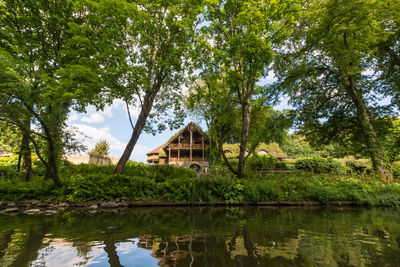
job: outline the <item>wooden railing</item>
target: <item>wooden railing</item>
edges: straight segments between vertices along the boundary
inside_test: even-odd
[[[148,162],[150,160],[158,160],[159,158],[159,156],[157,155],[151,155],[153,156],[148,156],[147,158]]]
[[[171,144],[168,146],[172,149],[190,149],[190,144]],[[202,144],[193,144],[192,149],[202,149]],[[206,149],[206,146],[203,147]]]
[[[169,159],[169,163],[184,162],[190,162],[190,158],[179,158],[179,161],[177,157],[172,157]],[[198,162],[203,162],[203,158],[199,157],[193,157],[192,160],[193,163]],[[207,159],[205,156],[204,161],[204,162],[208,160]]]

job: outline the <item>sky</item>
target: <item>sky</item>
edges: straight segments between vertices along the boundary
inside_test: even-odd
[[[95,144],[101,140],[106,140],[110,145],[110,155],[119,158],[122,154],[126,145],[130,138],[133,131],[129,121],[125,103],[121,100],[117,99],[110,105],[107,106],[102,110],[98,112],[94,106],[88,106],[85,113],[70,112],[67,123],[74,128],[78,141],[85,145],[89,151],[94,148]],[[173,131],[167,130],[159,134],[155,135],[142,133],[135,147],[130,159],[139,162],[146,162],[146,153],[163,144],[178,130]],[[280,110],[288,108],[287,100],[283,97],[280,104],[274,107]],[[130,107],[133,123],[136,121],[139,110]],[[274,81],[274,77],[271,75],[260,81],[260,83],[265,84]],[[185,120],[185,125],[194,119],[189,116]],[[199,123],[201,127],[206,131],[204,124]],[[87,154],[87,151],[80,154],[82,155]]]
[[[121,100],[117,99],[110,105],[106,106],[103,110],[97,111],[94,106],[88,106],[85,113],[80,113],[74,112],[70,113],[67,123],[76,129],[77,137],[78,141],[87,147],[88,151],[80,154],[82,155],[93,149],[96,143],[105,139],[110,145],[110,156],[120,158],[124,150],[126,145],[130,138],[133,130],[130,124],[126,108],[126,104]],[[164,143],[179,130],[172,131],[168,130],[154,136],[142,132],[130,158],[131,160],[139,162],[146,162],[146,154]],[[286,97],[281,97],[280,103],[273,107],[279,110],[291,108]],[[273,75],[270,75],[260,81],[259,85],[267,84],[276,81]],[[138,108],[130,107],[133,123],[135,123],[139,112]],[[204,123],[199,122],[188,116],[185,120],[185,125],[191,121],[195,122],[206,131]],[[389,97],[379,102],[382,104],[387,104],[391,101]]]

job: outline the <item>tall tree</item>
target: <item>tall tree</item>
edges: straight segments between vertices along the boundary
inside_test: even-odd
[[[306,10],[281,56],[274,66],[281,88],[287,89],[291,104],[297,108],[297,118],[309,139],[326,134],[325,142],[342,138],[350,138],[356,142],[362,140],[363,144],[368,151],[374,169],[384,180],[391,179],[391,174],[385,167],[385,163],[377,132],[377,122],[380,116],[391,114],[390,108],[379,104],[381,94],[376,82],[378,78],[371,72],[373,64],[374,45],[380,40],[382,33],[377,14],[385,10],[378,9],[380,1],[370,0],[345,1],[341,0],[316,0],[307,2]],[[342,133],[348,133],[347,137]]]
[[[244,177],[244,169],[245,155],[248,143],[252,107],[263,101],[256,100],[267,93],[261,89],[266,89],[257,85],[261,78],[266,76],[269,67],[274,57],[273,47],[279,45],[288,33],[292,24],[296,21],[300,8],[299,2],[290,0],[280,1],[242,1],[230,0],[224,1],[211,1],[207,6],[204,25],[201,29],[199,38],[200,42],[199,49],[203,52],[199,58],[198,65],[201,72],[200,76],[204,79],[205,76],[219,76],[213,80],[223,82],[221,93],[229,95],[230,103],[240,109],[241,119],[240,151],[237,172],[238,177]],[[271,100],[266,96],[264,103]]]
[[[76,2],[59,0],[51,1],[32,1],[7,0],[0,3],[0,38],[1,60],[7,64],[7,68],[1,70],[4,74],[13,76],[18,82],[18,86],[2,86],[0,91],[2,98],[0,108],[6,108],[10,105],[21,110],[29,115],[40,130],[30,132],[45,139],[47,146],[46,157],[41,157],[47,169],[46,177],[52,179],[58,187],[62,185],[58,173],[58,162],[64,147],[63,140],[66,118],[70,108],[74,107],[81,110],[83,105],[91,100],[93,95],[99,87],[96,71],[99,69],[88,53],[88,49],[81,47],[88,40],[83,36],[76,35],[72,27],[81,23],[83,17],[88,16]],[[5,116],[14,123],[18,123],[18,116]]]
[[[376,49],[375,55],[377,64],[373,68],[379,76],[380,87],[383,94],[391,98],[393,104],[400,108],[400,15],[400,0],[383,0],[378,3],[379,5],[377,9],[376,15],[381,16],[378,20],[382,32],[380,38],[377,43],[373,43]]]
[[[20,171],[21,163],[21,159],[23,164],[22,169],[26,181],[30,181],[32,174],[32,165],[30,144],[31,134],[31,115],[24,110],[23,106],[19,103],[11,103],[9,95],[12,91],[15,91],[17,87],[24,87],[21,76],[9,69],[12,65],[0,54],[0,58],[3,59],[0,63],[0,113],[1,111],[0,119],[1,123],[0,128],[2,135],[0,138],[0,142],[6,144],[10,150],[8,152],[13,152],[18,154],[18,159],[17,170]]]
[[[94,148],[88,153],[90,154],[94,154],[101,155],[105,156],[109,154],[110,144],[105,140],[100,140],[100,141],[96,143]]]
[[[106,90],[111,99],[118,98],[125,100],[130,116],[129,106],[134,105],[140,110],[135,123],[130,119],[133,130],[131,137],[115,169],[115,173],[122,173],[142,131],[144,130],[155,133],[153,126],[157,125],[159,131],[164,130],[168,125],[172,128],[179,127],[183,122],[184,115],[181,106],[181,92],[182,86],[190,69],[189,54],[191,50],[195,27],[203,7],[203,1],[175,0],[168,1],[158,0],[141,0],[131,1],[116,0],[112,1],[104,1],[92,5],[92,9],[96,11],[100,20],[92,21],[91,28],[100,33],[100,39],[94,41],[102,44],[102,53],[95,57],[106,70],[102,75]]]
[[[206,121],[208,132],[212,140],[212,144],[216,144],[217,151],[210,151],[213,155],[212,162],[217,162],[221,157],[224,163],[234,174],[238,175],[237,166],[233,166],[226,156],[224,150],[223,143],[229,143],[231,144],[240,142],[242,133],[241,110],[236,106],[232,104],[229,94],[222,93],[225,91],[222,83],[211,79],[197,81],[190,89],[188,98],[186,104],[189,112],[202,121]],[[249,127],[247,152],[245,159],[253,153],[258,148],[261,143],[270,143],[275,142],[282,144],[286,139],[288,130],[292,124],[290,115],[288,111],[278,111],[269,106],[262,105],[264,101],[258,102],[254,101],[251,112],[251,122]]]

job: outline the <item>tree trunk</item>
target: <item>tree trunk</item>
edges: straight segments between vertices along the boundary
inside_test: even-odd
[[[48,135],[47,136],[47,140],[49,153],[48,158],[48,167],[47,167],[45,179],[49,179],[50,178],[53,180],[57,187],[62,187],[62,184],[60,180],[58,171],[57,158],[55,149],[55,145],[52,138]]]
[[[28,120],[26,124],[26,130],[23,130],[22,133],[21,152],[23,160],[22,173],[23,173],[25,177],[25,181],[30,181],[32,177],[32,161],[31,157],[30,140],[30,131],[29,133],[30,127],[30,120]]]
[[[116,251],[116,248],[114,240],[105,240],[104,242],[105,248],[104,246],[104,250],[107,254],[109,260],[108,260],[110,267],[122,267],[121,263],[120,262],[119,257]]]
[[[9,245],[12,240],[12,236],[14,233],[14,231],[8,231],[4,233],[2,233],[2,238],[0,240],[0,260],[3,257]]]
[[[218,138],[218,146],[219,152],[221,155],[224,161],[224,162],[232,173],[236,175],[238,175],[237,171],[234,169],[232,165],[227,158],[223,149],[223,138]]]
[[[356,107],[361,124],[361,126],[365,136],[367,145],[374,171],[382,178],[384,182],[388,182],[392,180],[392,174],[386,169],[383,156],[382,151],[377,138],[377,135],[371,120],[371,117],[367,108],[364,100],[360,94],[354,86],[353,78],[350,74],[348,77],[348,83],[347,90],[352,99],[353,102]]]
[[[158,90],[153,90],[146,94],[141,109],[140,113],[135,125],[133,132],[129,141],[119,161],[118,162],[114,172],[116,174],[122,174],[127,162],[129,159],[133,151],[139,137],[144,127],[153,105],[154,100],[157,94]]]
[[[45,134],[48,147],[48,162],[49,163],[45,164],[46,168],[46,173],[45,178],[46,180],[50,178],[53,180],[57,187],[62,187],[62,184],[60,180],[58,172],[57,157],[56,149],[50,129],[43,118],[39,114],[34,111],[33,107],[22,101],[23,104],[39,122],[42,127]],[[35,148],[39,157],[38,147],[36,146],[33,138],[30,138],[35,147]],[[58,105],[65,110],[67,110],[67,107],[65,103],[63,104]],[[51,105],[48,109],[49,114],[52,114],[52,110]],[[40,158],[41,161],[45,162],[41,156]],[[58,123],[62,124],[62,121],[58,121]]]
[[[248,140],[249,131],[251,115],[251,106],[250,99],[248,98],[243,100],[245,101],[244,102],[242,106],[242,132],[240,145],[240,149],[238,167],[238,178],[243,178],[245,174],[244,173],[245,154]]]
[[[17,170],[18,174],[20,172],[21,168],[22,153],[22,149],[21,148],[18,154]]]

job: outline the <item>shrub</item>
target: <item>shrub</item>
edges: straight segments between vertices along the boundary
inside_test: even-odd
[[[161,182],[172,179],[179,178],[197,178],[197,175],[195,171],[191,169],[167,165],[148,165],[142,164],[131,164],[127,166],[124,170],[123,175],[136,176],[145,177],[153,179],[157,182]]]
[[[63,187],[57,190],[51,181],[36,180],[29,182],[20,182],[16,179],[0,179],[0,200],[43,199],[53,199],[73,201],[78,201],[82,199],[107,200],[123,197],[137,201],[196,201],[236,203],[243,201],[319,201],[325,203],[329,201],[351,201],[365,205],[400,205],[400,184],[395,183],[386,185],[378,181],[372,176],[363,176],[362,179],[355,177],[343,177],[332,174],[327,175],[315,174],[276,174],[267,176],[260,174],[255,175],[250,179],[239,179],[228,177],[229,171],[218,168],[218,175],[213,178],[198,178],[193,170],[169,166],[152,166],[136,163],[130,163],[123,175],[113,175],[114,166],[80,165],[76,166],[67,164],[61,168]],[[306,171],[336,171],[343,166],[334,161],[322,159],[305,159],[295,163]],[[14,167],[0,167],[0,173],[15,176]],[[393,174],[398,170],[398,163],[392,166]]]
[[[0,180],[3,179],[14,179],[19,176],[19,175],[15,167],[13,166],[0,166]]]
[[[135,200],[149,200],[157,197],[157,185],[153,180],[146,178],[133,176],[100,174],[91,174],[93,175],[84,176],[78,175],[65,182],[67,200],[74,201],[81,199],[112,199],[120,197],[126,197]]]
[[[159,188],[162,199],[166,200],[167,201],[183,201],[183,202],[192,200],[193,191],[194,187],[195,180],[192,178],[176,178],[178,179],[173,179],[165,181],[165,182],[160,184]]]
[[[271,169],[275,168],[278,164],[278,159],[277,159],[274,157],[269,155],[265,156],[253,155],[255,156],[249,157],[246,161],[246,165],[247,169],[252,170],[259,170],[265,168]]]
[[[399,179],[400,179],[400,161],[396,161],[398,162],[394,162],[391,166],[391,170],[394,178]]]
[[[26,199],[46,199],[51,197],[55,197],[59,195],[52,181],[39,182],[33,181],[35,182],[20,182],[13,180],[0,180],[0,200],[11,200],[16,201]]]
[[[361,174],[366,173],[367,170],[369,166],[368,166],[367,162],[361,161],[352,160],[348,160],[347,162],[346,160],[346,166],[349,167],[353,174],[354,173]]]
[[[302,158],[304,159],[300,159],[295,162],[295,169],[304,171],[308,172],[319,173],[334,173],[338,174],[344,172],[345,170],[343,165],[339,162],[331,159],[313,158]]]
[[[16,167],[18,163],[18,155],[15,154],[9,157],[1,157],[0,160],[0,166],[14,166]]]

